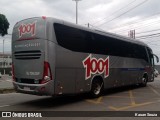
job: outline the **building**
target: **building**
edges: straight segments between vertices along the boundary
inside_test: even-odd
[[[0,53],[0,68],[11,68],[12,64],[12,60],[11,53],[6,53],[4,54]]]

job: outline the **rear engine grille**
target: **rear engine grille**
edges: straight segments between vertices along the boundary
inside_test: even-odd
[[[39,59],[40,58],[42,53],[41,52],[40,50],[34,50],[30,51],[22,51],[14,52],[14,55],[15,59],[27,60],[30,59]]]

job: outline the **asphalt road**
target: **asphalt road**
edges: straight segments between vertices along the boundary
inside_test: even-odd
[[[23,94],[18,93],[0,94],[0,111],[40,111],[38,112],[45,111],[141,111],[160,111],[160,77],[157,77],[154,82],[150,83],[148,83],[147,87],[142,87],[132,86],[115,89],[106,90],[106,91],[101,97],[94,99],[89,99],[87,95],[68,96],[55,98],[46,96],[38,96]],[[100,117],[102,118],[92,117],[88,117],[84,119],[104,119],[106,118]],[[123,118],[118,117],[118,119],[123,120],[128,119],[126,118],[121,117]],[[63,119],[76,119],[74,118],[60,118]],[[151,117],[148,117],[144,119],[151,119]],[[141,120],[145,117],[140,117]],[[78,120],[83,118],[79,117],[81,118],[77,118]],[[111,118],[113,117],[109,118],[107,119],[113,119]],[[160,119],[158,118],[153,118],[156,119]]]

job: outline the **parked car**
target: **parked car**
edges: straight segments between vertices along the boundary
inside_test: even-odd
[[[154,69],[154,75],[156,78],[159,74],[158,70],[156,69]]]

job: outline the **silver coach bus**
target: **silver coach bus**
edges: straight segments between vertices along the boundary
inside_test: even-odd
[[[79,93],[88,92],[94,97],[98,97],[101,93],[103,89],[123,86],[135,84],[146,86],[147,82],[151,82],[154,81],[154,77],[153,73],[154,69],[154,56],[151,49],[147,45],[142,42],[129,38],[105,32],[90,29],[60,20],[52,18],[42,17],[36,17],[23,20],[17,23],[14,27],[12,37],[12,49],[13,67],[12,65],[13,73],[13,84],[16,91],[23,93],[39,95],[48,95],[55,96],[53,95],[74,94]],[[156,57],[156,58],[158,62],[158,57]]]

